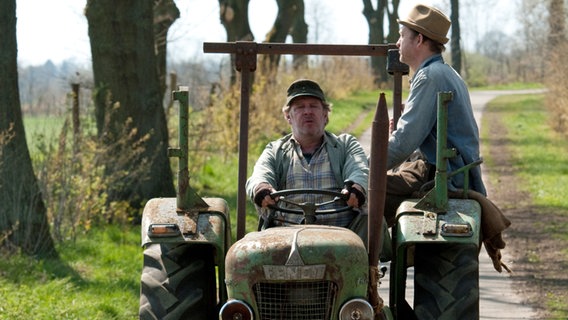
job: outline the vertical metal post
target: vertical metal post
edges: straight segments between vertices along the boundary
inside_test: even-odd
[[[387,160],[385,156],[388,150],[388,136],[389,118],[385,94],[381,93],[378,101],[374,119],[372,125],[372,141],[370,155],[372,160],[369,165],[370,172],[369,179],[368,194],[373,196],[369,197],[368,208],[369,212],[368,219],[368,236],[369,258],[370,275],[369,284],[370,301],[376,312],[379,312],[382,307],[382,302],[378,294],[377,284],[379,280],[378,277],[378,269],[380,250],[382,246],[382,236],[384,211],[386,198],[386,184]]]
[[[246,232],[246,205],[247,197],[245,188],[247,177],[248,151],[249,121],[249,112],[252,74],[256,69],[257,58],[256,43],[238,42],[237,47],[235,61],[236,70],[241,72],[241,105],[239,139],[238,182],[237,205],[237,240],[243,238]]]
[[[428,192],[414,207],[419,210],[431,211],[437,213],[442,213],[447,212],[448,199],[447,195],[448,191],[448,179],[451,175],[448,172],[448,165],[447,160],[456,156],[456,151],[454,148],[450,149],[447,148],[447,132],[448,110],[448,102],[453,99],[453,92],[439,92],[437,98],[437,130],[436,172],[434,180],[435,184],[434,189]]]
[[[453,92],[439,92],[438,95],[437,131],[436,173],[435,178],[436,199],[435,206],[441,210],[447,211],[448,198],[447,195],[448,172],[447,159],[454,157],[456,154],[456,149],[447,149],[447,132],[448,110],[448,102],[453,99]]]
[[[176,198],[176,203],[178,212],[186,211],[195,207],[207,207],[207,204],[191,189],[189,181],[189,173],[188,169],[189,161],[188,155],[189,143],[189,98],[188,87],[179,87],[178,91],[172,92],[173,100],[177,100],[179,104],[178,142],[179,146],[178,148],[168,148],[168,157],[178,157],[178,172],[177,176],[178,182],[178,188]]]
[[[189,183],[188,160],[188,121],[189,107],[188,102],[189,96],[187,87],[180,87],[178,91],[174,91],[172,95],[174,100],[179,101],[178,134],[178,143],[179,147],[176,155],[178,158],[178,172],[177,176],[178,180],[177,203],[177,208],[183,210],[189,209],[189,199],[186,192],[188,189]]]
[[[389,49],[387,57],[387,70],[389,74],[393,75],[394,86],[393,91],[393,113],[394,129],[396,129],[398,119],[400,118],[402,111],[402,76],[409,74],[409,66],[401,62],[400,61],[399,49]]]

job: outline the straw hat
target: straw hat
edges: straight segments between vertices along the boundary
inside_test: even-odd
[[[450,20],[440,11],[436,8],[421,4],[418,4],[411,10],[406,19],[397,19],[397,22],[420,33],[429,38],[442,44],[446,44],[449,40],[446,36],[451,24]]]

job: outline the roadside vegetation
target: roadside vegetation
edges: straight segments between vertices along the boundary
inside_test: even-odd
[[[546,105],[546,94],[524,95],[502,96],[489,103],[484,114],[494,119],[489,124],[485,116],[482,128],[482,145],[486,166],[493,167],[504,152],[509,162],[500,170],[490,170],[489,181],[503,193],[509,193],[501,205],[502,209],[511,213],[514,224],[506,233],[509,237],[507,250],[515,256],[513,263],[514,278],[520,286],[526,286],[523,291],[528,293],[528,302],[534,304],[545,319],[568,319],[568,296],[566,290],[568,283],[565,271],[568,266],[568,197],[568,144],[565,134],[555,130],[556,116]],[[503,171],[512,171],[515,176],[512,184],[502,177]],[[492,141],[499,145],[488,143]]]

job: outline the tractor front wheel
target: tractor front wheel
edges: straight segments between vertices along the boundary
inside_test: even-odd
[[[479,273],[478,250],[475,246],[452,244],[437,245],[433,244],[417,244],[415,252],[415,279],[414,310],[418,319],[479,319]]]
[[[149,244],[144,251],[144,263],[141,280],[140,308],[139,313],[140,319],[193,319],[204,320],[217,318],[217,308],[215,268],[213,257],[213,250],[209,245],[183,244]]]

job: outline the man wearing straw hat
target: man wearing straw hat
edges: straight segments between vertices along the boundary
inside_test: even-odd
[[[404,111],[397,123],[397,128],[392,133],[389,140],[387,167],[394,170],[389,173],[387,185],[387,220],[394,218],[394,210],[398,205],[397,196],[405,197],[420,189],[425,182],[432,180],[435,172],[436,150],[437,92],[453,91],[453,98],[448,107],[448,147],[457,149],[457,156],[449,160],[448,170],[452,171],[479,159],[479,135],[471,104],[468,90],[464,81],[452,67],[445,63],[442,54],[448,41],[447,35],[451,22],[442,12],[435,8],[418,3],[410,12],[406,18],[398,20],[401,25],[399,39],[396,44],[400,53],[400,61],[408,64],[413,74],[410,83],[410,90]],[[479,166],[470,170],[469,188],[482,194],[486,194]],[[455,190],[464,188],[464,175],[455,175],[449,182],[450,189]],[[408,161],[410,157],[414,161]]]
[[[408,64],[413,74],[410,83],[410,90],[405,109],[389,139],[387,167],[391,170],[387,177],[387,194],[385,216],[390,226],[393,222],[396,208],[404,198],[419,190],[424,183],[434,178],[436,160],[437,118],[437,92],[453,92],[453,98],[448,104],[447,146],[456,150],[458,155],[448,160],[448,171],[451,172],[480,159],[479,150],[479,135],[466,84],[457,72],[443,60],[442,53],[448,40],[447,35],[451,22],[440,10],[419,3],[410,12],[407,18],[397,21],[402,25],[397,43],[400,53],[400,61]],[[509,270],[501,261],[500,249],[506,247],[501,234],[511,223],[493,203],[486,198],[486,190],[482,180],[480,166],[475,166],[469,170],[469,185],[465,187],[463,174],[458,174],[451,177],[448,184],[450,196],[457,197],[461,194],[458,190],[469,187],[468,197],[478,200],[483,210],[481,225],[483,237],[483,242],[496,270],[501,272],[503,266],[508,272]]]

